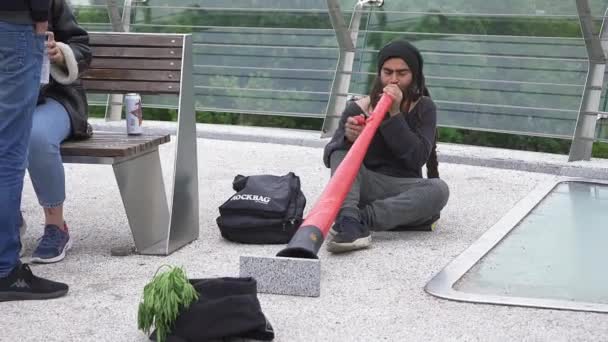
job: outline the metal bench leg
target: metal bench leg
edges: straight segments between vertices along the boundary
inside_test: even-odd
[[[171,185],[172,187],[171,210],[168,208],[161,170],[158,149],[137,158],[114,164],[114,170],[138,252],[142,254],[167,255],[198,238],[199,232],[198,164],[197,159],[196,122],[194,103],[194,92],[192,76],[192,36],[184,36],[183,61],[180,89],[177,131],[175,146],[175,155],[174,174]]]
[[[152,255],[167,255],[169,217],[169,212],[162,174],[158,148],[150,152],[132,159],[113,164],[114,171],[136,247],[138,253]]]
[[[173,186],[173,196],[171,200],[171,212],[168,254],[199,237],[199,205],[198,182],[197,144],[196,135],[196,122],[194,104],[194,93],[192,79],[193,70],[192,49],[192,36],[186,36],[183,46],[183,65],[181,77],[181,87],[179,100],[178,123],[177,131]]]

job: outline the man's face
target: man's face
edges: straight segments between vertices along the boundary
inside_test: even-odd
[[[380,72],[381,81],[383,86],[386,86],[390,84],[395,84],[399,86],[402,91],[405,91],[412,82],[413,77],[409,67],[403,59],[399,58],[389,58],[383,65]]]

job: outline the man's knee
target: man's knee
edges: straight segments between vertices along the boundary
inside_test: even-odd
[[[450,194],[449,187],[446,182],[441,179],[437,178],[428,179],[429,194],[434,205],[441,209],[447,204]]]
[[[397,197],[405,196],[415,210],[425,215],[429,214],[433,215],[439,212],[447,203],[449,196],[449,188],[446,182],[438,178],[432,178],[430,179],[420,179],[418,186],[410,191],[406,191]]]

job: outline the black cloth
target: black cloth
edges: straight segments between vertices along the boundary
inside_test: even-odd
[[[71,9],[65,0],[51,0],[49,26],[49,30],[54,32],[55,40],[67,44],[71,49],[77,62],[79,73],[87,69],[91,61],[92,55],[89,43],[89,35],[77,22]],[[80,80],[78,80],[69,85],[63,85],[57,82],[51,77],[49,84],[42,87],[39,96],[39,104],[44,102],[45,98],[53,98],[64,106],[70,116],[71,126],[71,134],[69,139],[85,139],[90,137],[92,133],[92,128],[87,124],[88,114],[88,104],[85,91]]]
[[[435,140],[436,128],[436,107],[433,101],[428,97],[421,97],[416,106],[408,113],[386,118],[380,126],[371,142],[363,162],[368,169],[388,176],[422,178],[422,166],[427,162]],[[345,137],[345,124],[348,117],[363,114],[363,109],[354,101],[350,101],[342,114],[339,125],[330,142],[325,146],[323,159],[326,167],[330,167],[329,162],[331,154],[337,150],[348,150],[352,145]],[[418,123],[418,116],[422,120]]]
[[[48,13],[49,5],[51,0],[0,0],[0,21],[6,21],[15,23],[28,24],[34,22],[43,22],[48,20]],[[27,16],[22,16],[19,14],[24,14],[26,12]]]
[[[190,279],[190,281],[199,294],[199,299],[179,315],[167,340],[169,342],[190,342],[215,341],[232,338],[242,338],[269,341],[274,339],[274,331],[271,325],[264,315],[257,297],[257,282],[252,277],[238,278]],[[151,339],[155,339],[156,332],[152,332]]]

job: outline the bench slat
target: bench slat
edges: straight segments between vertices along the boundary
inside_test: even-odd
[[[151,138],[164,137],[164,135],[127,135],[125,128],[125,133],[117,134],[101,134],[98,132],[94,132],[94,137],[90,139],[73,141],[70,141],[70,146],[79,146],[79,144],[88,146],[103,145],[110,143],[127,143],[131,144],[144,143],[149,142]]]
[[[183,47],[183,36],[177,35],[163,35],[163,36],[144,34],[127,34],[113,33],[89,32],[90,40],[90,45],[95,46],[101,45],[112,46],[148,47]]]
[[[104,57],[120,57],[150,59],[161,59],[166,58],[170,59],[181,58],[182,54],[182,48],[154,48],[132,47],[122,47],[100,46],[92,46],[93,58]]]
[[[131,58],[127,60],[119,58],[107,58],[94,56],[90,68],[109,69],[123,69],[130,70],[128,69],[151,70],[181,70],[181,59],[165,59],[159,60],[141,59]]]
[[[76,140],[66,141],[63,145],[70,146],[84,145],[89,146],[104,145],[110,142],[129,144],[138,144],[159,139],[165,142],[169,141],[169,135],[157,134],[128,135],[126,133],[108,132],[104,132],[94,131],[93,135],[91,138],[83,140]]]
[[[134,70],[104,69],[88,69],[81,77],[82,79],[93,80],[113,80],[144,81],[180,82],[180,73],[175,71],[158,71],[152,72],[149,70]]]
[[[83,85],[86,90],[90,92],[113,93],[122,94],[132,92],[144,94],[178,94],[180,89],[180,82],[158,82],[136,81],[123,81],[101,80],[95,80],[83,79]]]
[[[170,135],[152,135],[130,136],[123,134],[117,133],[95,132],[92,138],[80,141],[68,141],[61,144],[61,154],[65,156],[109,157],[126,157],[147,152],[162,144],[170,141]]]

